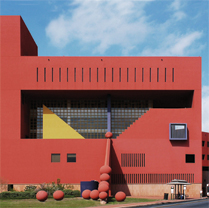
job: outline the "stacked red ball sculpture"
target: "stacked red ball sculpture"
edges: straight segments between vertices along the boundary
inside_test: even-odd
[[[99,197],[102,200],[106,200],[108,196],[109,186],[109,182],[108,182],[110,178],[110,177],[109,173],[110,174],[112,170],[110,167],[111,166],[105,165],[101,167],[100,170],[100,180],[101,182],[99,184],[98,191],[100,192]]]

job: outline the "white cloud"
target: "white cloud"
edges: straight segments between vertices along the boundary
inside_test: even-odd
[[[209,86],[203,86],[202,91],[202,131],[209,132]]]
[[[62,15],[55,19],[50,22],[46,29],[46,34],[50,39],[53,44],[58,47],[64,47],[69,43],[74,40],[79,40],[81,44],[90,43],[96,44],[95,52],[103,53],[105,51],[112,45],[119,45],[127,49],[125,50],[131,49],[138,43],[143,42],[149,32],[150,32],[151,28],[147,22],[146,19],[143,8],[147,2],[140,2],[120,0],[104,1],[90,1],[86,0],[82,1],[76,0],[72,3],[75,8],[70,15]]]
[[[182,9],[184,6],[185,1],[179,0],[174,0],[171,4],[169,8],[170,10],[174,12],[173,17],[174,19],[178,21],[181,20],[186,17],[185,11],[184,13],[182,10]]]
[[[166,22],[161,23],[157,23],[153,17],[145,12],[145,7],[151,2],[149,1],[105,0],[72,0],[67,11],[50,22],[46,29],[46,33],[54,47],[63,48],[69,44],[76,41],[80,44],[80,49],[91,47],[91,54],[104,54],[111,46],[119,46],[123,55],[129,55],[136,48],[140,55],[189,55],[195,52],[201,51],[204,46],[197,42],[204,34],[200,31],[195,30],[188,32],[189,28],[186,30],[181,28],[175,27],[176,24],[186,17],[186,15],[183,10],[185,6],[184,1],[176,0],[172,1],[167,9],[171,14],[170,18],[166,18]]]
[[[151,55],[155,56],[157,55],[168,56],[185,55],[189,55],[189,53],[195,49],[196,51],[201,50],[203,46],[201,45],[196,46],[194,43],[199,39],[202,37],[202,32],[197,31],[182,35],[176,34],[170,34],[166,36],[168,37],[163,37],[164,39],[159,41],[159,43],[157,47],[155,49],[147,48],[146,49],[142,51],[141,55],[147,55],[145,56]]]

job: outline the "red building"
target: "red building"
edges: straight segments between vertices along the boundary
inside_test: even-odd
[[[202,144],[201,121],[201,57],[47,57],[39,57],[37,53],[37,46],[26,26],[20,16],[1,16],[1,157],[1,179],[16,189],[20,189],[29,184],[36,184],[55,181],[59,178],[62,183],[69,183],[79,188],[80,181],[99,180],[99,169],[104,163],[106,144],[105,134],[108,130],[112,132],[110,161],[112,170],[111,179],[111,190],[113,194],[119,190],[124,190],[128,195],[139,196],[163,196],[163,193],[170,193],[170,186],[166,184],[173,179],[185,179],[193,185],[188,186],[186,194],[192,197],[198,197],[202,187]]]

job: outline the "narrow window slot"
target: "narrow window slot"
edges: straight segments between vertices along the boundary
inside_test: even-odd
[[[83,81],[83,67],[82,69],[82,83]]]
[[[159,68],[157,68],[157,82],[159,82]]]
[[[121,68],[119,68],[119,82],[121,82]]]
[[[166,67],[165,69],[165,83],[166,81]]]
[[[67,83],[68,81],[68,67],[67,69]]]
[[[46,68],[44,68],[44,82],[46,82]]]
[[[151,67],[150,69],[150,83],[151,81]]]
[[[38,81],[38,66],[37,68],[37,83]]]
[[[106,82],[106,68],[104,68],[104,82]]]
[[[59,68],[59,82],[61,82],[61,68]]]
[[[91,82],[91,68],[89,68],[89,82]]]
[[[97,83],[99,80],[99,69],[97,67]]]
[[[144,82],[144,68],[142,68],[142,82]]]
[[[114,68],[112,68],[112,83],[114,80],[114,76],[113,78],[114,74]]]
[[[135,67],[134,78],[134,82],[136,82],[136,69]]]
[[[127,82],[129,82],[129,68],[127,68]]]
[[[172,68],[172,82],[174,82],[174,68]]]
[[[52,69],[52,83],[53,81],[53,67]]]
[[[76,82],[76,68],[74,68],[74,82]]]

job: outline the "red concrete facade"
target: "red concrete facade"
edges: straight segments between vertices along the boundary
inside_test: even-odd
[[[110,162],[113,170],[111,179],[113,184],[165,184],[175,178],[188,180],[193,184],[202,184],[202,144],[201,121],[201,57],[47,57],[39,57],[37,53],[37,46],[21,17],[17,16],[1,16],[1,119],[1,178],[11,184],[37,184],[55,181],[59,177],[62,183],[78,184],[82,181],[99,180],[99,169],[104,164],[107,139],[86,139],[82,140],[64,139],[26,139],[29,130],[29,121],[27,96],[35,98],[52,97],[66,97],[75,96],[84,98],[95,97],[104,97],[109,93],[113,98],[124,99],[140,98],[152,100],[152,107],[141,117],[112,141]],[[187,123],[187,141],[169,141],[169,123]],[[66,163],[66,157],[67,153],[76,153],[76,163]],[[60,153],[60,163],[51,163],[51,153]],[[195,155],[195,161],[191,163],[186,163],[186,154]],[[130,161],[137,164],[137,159],[142,162],[141,166],[124,164]]]

